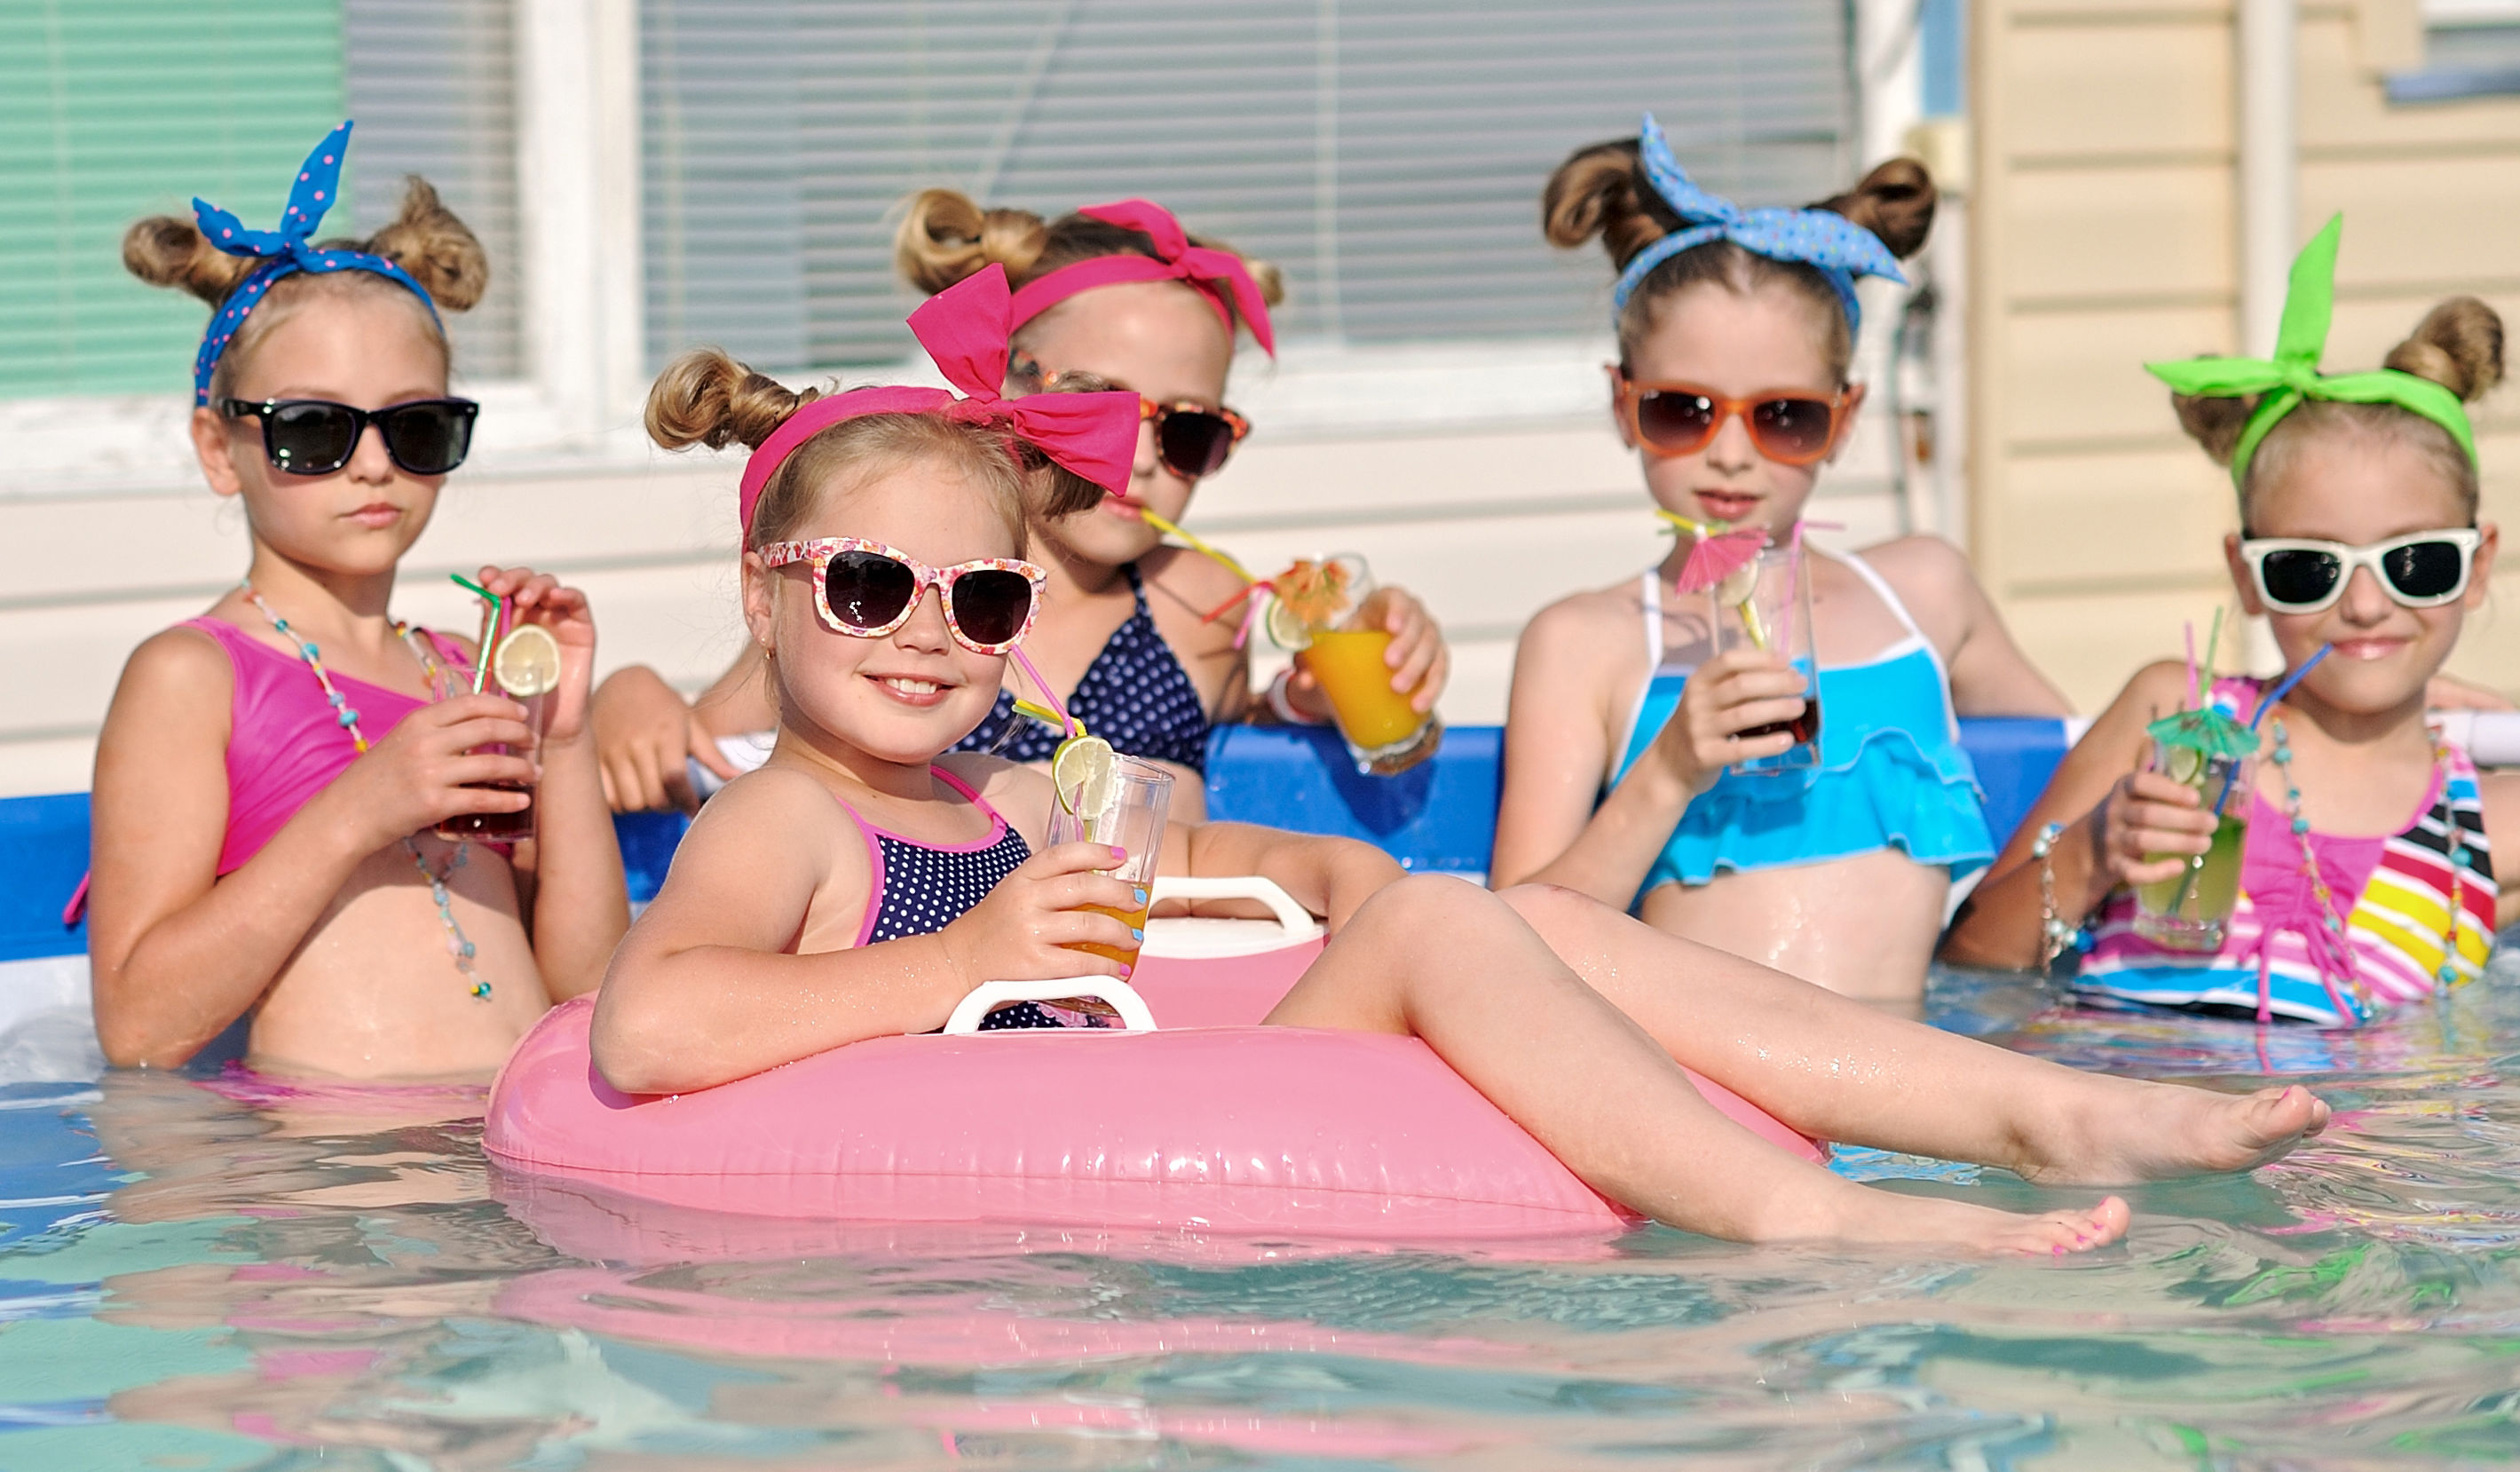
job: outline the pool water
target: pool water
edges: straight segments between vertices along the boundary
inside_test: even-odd
[[[1101,1239],[992,1229],[796,1226],[651,1210],[501,1177],[478,1151],[478,1092],[399,1088],[321,1097],[160,1075],[0,1086],[0,1468],[1161,1467],[1598,1466],[2050,1468],[2274,1468],[2503,1465],[2520,1455],[2520,1092],[2504,1076],[2520,1035],[2520,965],[2499,964],[2482,987],[2357,1035],[2063,1010],[2023,980],[1938,976],[1935,1020],[2073,1064],[2240,1089],[2273,1072],[2318,1087],[2339,1109],[2329,1135],[2267,1171],[2140,1190],[2128,1243],[2073,1262],[1992,1262],[1736,1247],[1653,1228],[1608,1242],[1461,1253],[1211,1240]],[[2005,1173],[1853,1151],[1839,1169],[1903,1189],[2024,1206],[2088,1197],[2033,1190]]]

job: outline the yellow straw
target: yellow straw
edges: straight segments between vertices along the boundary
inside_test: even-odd
[[[1177,537],[1191,548],[1220,563],[1248,583],[1257,581],[1237,559],[1149,510],[1141,509],[1140,516],[1162,534]]]

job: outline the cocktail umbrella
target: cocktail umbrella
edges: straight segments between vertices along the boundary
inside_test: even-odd
[[[1675,529],[1690,533],[1694,539],[1674,586],[1679,593],[1702,592],[1714,589],[1754,561],[1771,540],[1765,530],[1755,528],[1729,529],[1720,524],[1704,524],[1659,509],[1656,514]]]

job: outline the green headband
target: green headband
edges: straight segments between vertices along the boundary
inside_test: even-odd
[[[2271,430],[2305,400],[2395,404],[2446,428],[2474,466],[2477,457],[2468,416],[2458,396],[2435,382],[2391,368],[2328,378],[2317,371],[2332,317],[2335,264],[2343,223],[2340,212],[2303,249],[2292,266],[2273,360],[2228,357],[2147,364],[2146,370],[2183,396],[2235,397],[2263,393],[2233,451],[2230,468],[2235,485],[2244,484],[2250,459]]]

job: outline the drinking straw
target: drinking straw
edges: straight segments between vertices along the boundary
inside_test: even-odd
[[[1022,670],[1031,680],[1047,702],[1046,708],[1018,697],[1014,703],[1018,712],[1040,718],[1054,720],[1065,738],[1085,735],[1083,726],[1069,714],[1036,667],[1020,648],[1013,648],[1010,653]]]
[[[1153,512],[1139,507],[1139,516],[1161,534],[1177,537],[1191,548],[1218,562],[1249,583],[1258,582],[1237,559]]]
[[[485,588],[459,575],[449,574],[451,580],[474,593],[490,605],[488,625],[480,645],[476,650],[472,693],[483,693],[492,649],[499,633],[506,601],[492,594]]]
[[[2196,703],[2201,709],[2202,693],[2212,688],[2214,667],[2219,655],[2219,638],[2226,609],[2219,604],[2215,611],[2206,644],[2199,692]]]
[[[2274,707],[2332,651],[2332,645],[2323,644],[2320,649],[2285,677],[2260,701],[2247,727],[2254,733]],[[2227,772],[2226,781],[2211,809],[2216,814],[2220,814],[2240,770],[2236,759]]]
[[[2249,724],[2252,731],[2256,730],[2273,707],[2277,704],[2332,651],[2332,645],[2324,644],[2296,670],[2288,675],[2271,692],[2263,698]]]
[[[2199,676],[2193,623],[2191,619],[2183,623],[2183,633],[2189,709],[2198,709],[2201,704]]]

